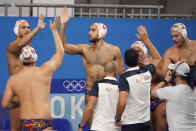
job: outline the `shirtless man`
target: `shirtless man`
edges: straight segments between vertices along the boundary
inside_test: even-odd
[[[173,40],[175,44],[175,45],[166,50],[164,54],[163,59],[162,66],[161,66],[164,71],[164,74],[166,74],[168,65],[171,63],[175,63],[179,61],[183,61],[188,64],[190,65],[188,66],[193,66],[195,65],[196,57],[196,51],[195,53],[196,47],[196,41],[194,40],[189,40],[188,36],[187,35],[187,31],[185,25],[181,23],[177,23],[173,25],[171,29],[171,35]]]
[[[43,19],[44,21],[44,17],[45,16],[41,15],[39,17],[38,23],[36,28],[30,32],[30,27],[29,23],[25,20],[17,20],[14,28],[14,32],[16,35],[16,40],[12,42],[8,45],[7,52],[6,52],[8,68],[10,76],[22,70],[23,66],[23,65],[19,58],[21,49],[28,44],[31,40],[39,31],[43,29],[45,25]],[[10,110],[10,114],[11,128],[12,131],[19,130],[20,121],[19,116],[19,108],[14,109]],[[14,101],[17,101],[17,97],[14,98]]]
[[[188,64],[189,64],[191,71],[191,81],[190,85],[193,86],[195,85],[194,79],[195,75],[194,76],[195,68],[196,54],[195,49],[196,51],[196,41],[194,40],[189,40],[188,36],[187,35],[187,31],[185,25],[181,23],[177,23],[173,25],[171,29],[171,36],[175,44],[176,45],[174,45],[166,50],[163,56],[163,58],[159,65],[160,70],[161,68],[161,74],[163,78],[166,75],[168,68],[167,68],[170,63],[175,63],[179,61],[183,61]],[[167,122],[166,119],[166,106],[165,103],[161,104],[157,107],[158,109],[156,114],[154,114],[160,116],[156,118],[158,118],[156,121],[158,125],[157,129],[161,131],[165,131],[166,129]]]
[[[103,79],[104,77],[104,67],[106,63],[115,60],[118,64],[118,73],[121,74],[124,72],[124,68],[123,61],[121,57],[121,53],[119,48],[108,43],[104,42],[104,38],[107,32],[107,28],[104,24],[100,23],[95,23],[91,25],[89,33],[89,41],[93,44],[87,45],[89,44],[84,44],[74,45],[66,43],[65,34],[65,26],[69,19],[68,12],[67,8],[66,7],[62,10],[61,17],[61,24],[60,31],[59,33],[66,53],[74,55],[80,55],[82,59],[86,75],[86,88],[85,103],[87,103],[89,90],[91,90],[92,84],[97,80]]]
[[[19,106],[19,103],[11,101],[15,94],[19,98],[20,106],[20,118],[21,122],[20,126],[20,130],[52,130],[52,125],[51,121],[50,108],[49,100],[51,80],[53,74],[58,68],[61,64],[63,59],[64,53],[64,49],[62,43],[58,34],[58,29],[60,22],[60,17],[54,19],[54,23],[50,22],[50,28],[52,32],[55,44],[56,52],[51,59],[43,64],[39,67],[36,67],[35,64],[37,57],[35,51],[32,47],[28,46],[23,47],[21,51],[20,58],[23,63],[23,69],[19,72],[11,76],[7,82],[6,86],[1,103],[3,108],[11,109],[15,107]]]

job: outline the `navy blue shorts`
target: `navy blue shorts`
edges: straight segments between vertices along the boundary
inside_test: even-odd
[[[89,95],[90,90],[85,89],[85,95]]]
[[[150,121],[146,121],[148,122],[142,123],[130,124],[126,125],[122,125],[121,127],[121,131],[150,131],[150,127],[151,127]]]
[[[190,87],[191,85],[192,89],[195,85],[196,87],[196,66],[190,66],[190,72],[189,83],[188,83]]]

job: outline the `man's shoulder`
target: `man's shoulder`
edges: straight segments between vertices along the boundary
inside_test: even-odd
[[[120,77],[122,78],[126,78],[125,79],[129,77],[142,74],[148,71],[152,72],[153,75],[155,71],[155,69],[154,65],[150,64],[151,65],[142,66],[141,68],[137,69],[124,72]]]
[[[10,76],[8,80],[9,82],[13,83],[14,81],[18,81],[18,78],[20,78],[20,71],[16,73],[11,75]]]
[[[165,51],[172,51],[177,49],[177,46],[174,45],[170,47]]]
[[[120,51],[119,47],[108,43],[105,43],[105,44],[108,48],[114,52],[117,52],[115,53],[119,52],[120,52]]]
[[[97,80],[97,83],[106,83],[116,85],[119,83],[115,80],[107,79],[103,79],[101,80]]]
[[[105,42],[106,45],[114,48],[119,48],[117,46],[110,43],[107,43]]]
[[[78,46],[80,46],[82,48],[87,48],[91,46],[91,44],[78,44]]]
[[[9,43],[7,48],[7,52],[12,52],[12,48],[15,44],[19,42],[19,40],[14,40],[16,41],[13,41]]]
[[[191,43],[196,43],[196,40],[191,40],[190,39]]]
[[[125,71],[121,76],[120,74],[120,79],[125,79],[131,76],[137,75],[139,70],[138,68],[137,70]]]
[[[196,40],[190,40],[190,44],[195,47],[196,45]]]
[[[174,45],[170,47],[165,51],[164,56],[171,56],[171,54],[173,54],[177,51],[177,47]]]
[[[85,50],[89,50],[87,49],[92,48],[92,44],[80,44],[76,45],[79,47],[84,51]]]

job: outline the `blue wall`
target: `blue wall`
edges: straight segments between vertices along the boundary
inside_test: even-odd
[[[86,43],[89,44],[88,39],[88,33],[90,25],[95,22],[100,22],[105,23],[108,29],[108,33],[105,38],[106,42],[113,44],[117,46],[121,49],[122,55],[123,55],[126,49],[130,47],[131,43],[137,40],[135,35],[137,32],[137,28],[140,24],[146,26],[150,38],[152,42],[160,53],[162,55],[167,48],[173,45],[173,42],[170,36],[170,29],[173,24],[177,22],[183,22],[186,26],[188,31],[188,35],[190,39],[194,39],[196,27],[196,20],[155,20],[123,19],[119,19],[89,18],[71,18],[67,25],[66,35],[67,37],[67,42],[74,44]],[[20,18],[17,17],[0,17],[0,37],[1,35],[0,44],[0,54],[1,52],[0,59],[1,63],[0,70],[0,76],[1,80],[0,85],[0,94],[4,91],[5,84],[9,76],[8,74],[6,58],[6,50],[7,46],[11,41],[15,40],[15,35],[13,32],[13,28],[16,20]],[[37,64],[39,66],[44,62],[50,59],[54,52],[54,45],[53,41],[52,34],[49,28],[49,20],[54,18],[45,18],[46,25],[45,28],[36,35],[31,42],[33,47],[34,46],[39,56]],[[54,74],[54,78],[85,78],[85,74],[80,56],[76,55],[73,56],[66,54],[64,58],[63,62],[61,66]],[[32,29],[36,28],[37,22],[37,18],[31,18],[27,17],[26,19],[30,24]]]
[[[134,41],[138,40],[136,36],[138,26],[143,25],[146,27],[149,34],[150,39],[157,49],[162,56],[166,49],[174,44],[171,38],[170,33],[170,29],[173,24],[177,22],[181,22],[185,24],[188,31],[188,35],[190,39],[195,39],[196,35],[195,31],[196,29],[196,20],[162,20],[128,19],[118,19],[90,18],[71,18],[67,25],[66,34],[68,43],[77,44],[82,44],[84,43],[89,44],[88,39],[89,38],[88,34],[90,25],[95,22],[101,22],[105,24],[108,29],[108,33],[105,38],[105,41],[119,47],[123,56],[125,50],[129,48]],[[6,82],[9,77],[7,66],[6,56],[6,52],[7,46],[10,42],[15,40],[15,36],[13,32],[13,29],[15,22],[20,17],[0,17],[0,54],[1,52],[0,59],[1,63],[0,66],[0,94],[3,93]],[[49,60],[54,53],[55,52],[53,39],[52,34],[49,28],[49,20],[54,18],[45,18],[45,22],[46,24],[45,28],[36,35],[31,42],[33,47],[37,50],[38,58],[37,65],[39,66],[46,61]],[[76,55],[72,56],[67,54],[65,54],[63,62],[61,66],[54,74],[53,78],[58,80],[59,79],[85,79],[85,74],[80,56]],[[52,100],[55,97],[56,100],[56,95],[60,96],[60,100],[62,98],[63,101],[66,101],[66,107],[70,107],[71,103],[72,98],[76,104],[71,106],[75,107],[77,103],[82,101],[81,108],[84,108],[84,100],[83,96],[74,94],[65,96],[58,91],[50,96]],[[36,27],[37,23],[37,18],[31,18],[27,17],[23,18],[30,22],[32,30]],[[70,116],[70,108],[68,111],[64,113],[64,118],[70,117],[69,120],[74,120]],[[80,116],[76,111],[76,115],[77,122],[74,124],[78,124]],[[55,108],[53,113],[58,113],[59,108]],[[58,104],[54,107],[58,107]],[[56,88],[55,86],[51,88]],[[80,109],[80,107],[77,108]]]
[[[88,39],[88,33],[90,25],[95,22],[100,22],[105,23],[108,29],[108,33],[106,36],[105,41],[113,44],[117,46],[121,49],[122,54],[124,54],[125,50],[130,47],[131,43],[137,40],[135,35],[137,32],[137,27],[140,25],[145,25],[149,34],[149,37],[162,56],[164,52],[168,47],[173,46],[173,42],[170,36],[170,29],[173,24],[177,22],[183,22],[186,26],[188,31],[188,35],[190,39],[194,39],[196,27],[196,20],[157,20],[151,19],[153,20],[127,19],[115,19],[109,18],[111,19],[97,18],[71,18],[67,25],[66,35],[67,37],[67,42],[74,44],[86,43],[89,44]],[[1,80],[0,85],[0,94],[3,92],[6,82],[9,76],[8,74],[6,58],[6,50],[7,46],[11,41],[15,40],[15,36],[13,32],[13,29],[15,22],[20,17],[0,17],[0,37],[1,35],[0,44],[0,54],[1,52],[0,59],[1,63],[0,70],[0,76]],[[41,65],[44,62],[50,59],[54,52],[54,45],[53,41],[52,34],[49,28],[49,20],[54,18],[45,18],[46,25],[45,28],[36,35],[31,42],[33,47],[37,50],[38,56],[39,54],[37,65]],[[73,56],[66,54],[64,58],[63,62],[61,66],[54,74],[54,78],[85,78],[85,74],[80,56],[77,55]],[[32,29],[36,28],[37,22],[37,18],[33,18],[25,17],[25,18],[30,24]]]

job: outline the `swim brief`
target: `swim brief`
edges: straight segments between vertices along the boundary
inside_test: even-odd
[[[165,101],[158,98],[153,98],[155,99],[151,99],[151,108],[150,106],[151,112],[154,112],[157,106],[163,103]]]
[[[45,129],[49,127],[52,127],[52,121],[51,120],[37,119],[32,119],[28,120],[21,120],[20,129],[22,131],[34,131],[41,130]]]

